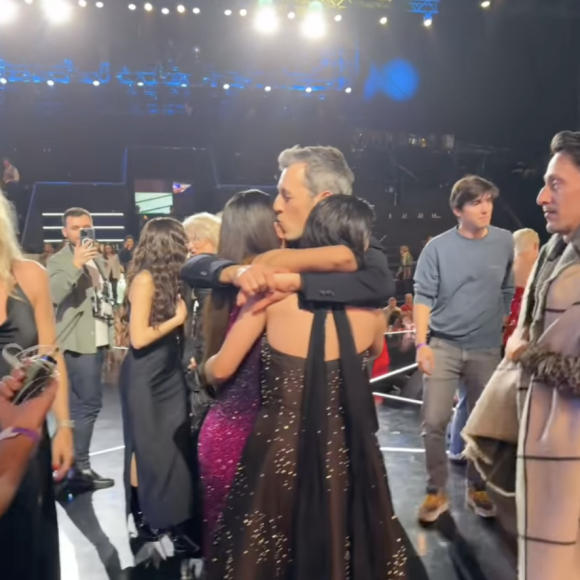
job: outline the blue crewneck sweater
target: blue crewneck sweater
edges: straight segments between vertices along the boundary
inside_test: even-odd
[[[499,347],[502,343],[502,327],[503,317],[509,315],[515,289],[513,279],[513,239],[509,231],[494,227],[490,227],[486,236],[480,239],[470,239],[463,236],[454,228],[432,239],[425,247],[419,258],[415,275],[415,302],[431,307],[430,329],[433,334],[464,349],[482,349]]]

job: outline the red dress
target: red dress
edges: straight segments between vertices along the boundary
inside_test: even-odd
[[[517,325],[523,297],[525,288],[521,287],[516,287],[515,293],[512,301],[510,313],[507,325],[504,333],[503,342],[504,346],[506,345],[508,340],[511,336],[515,329]]]
[[[389,371],[390,359],[387,347],[387,342],[385,338],[383,349],[379,357],[375,361],[373,365],[372,374],[372,379],[385,374]]]

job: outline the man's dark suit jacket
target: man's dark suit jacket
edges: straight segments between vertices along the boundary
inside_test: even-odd
[[[334,305],[343,305],[376,308],[383,308],[395,291],[395,283],[382,247],[378,241],[373,239],[364,257],[364,265],[355,273],[314,273],[302,274],[302,287],[299,298],[307,303]],[[203,254],[191,258],[182,269],[181,275],[184,282],[192,288],[220,288],[219,277],[223,269],[236,264],[213,255]]]

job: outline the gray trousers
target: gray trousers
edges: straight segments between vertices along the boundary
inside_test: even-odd
[[[427,474],[427,490],[429,494],[445,490],[448,474],[448,464],[446,450],[446,430],[452,416],[454,396],[461,384],[465,392],[468,415],[471,412],[501,359],[501,348],[474,350],[465,350],[457,347],[446,341],[434,338],[429,342],[435,356],[435,368],[431,376],[424,375],[423,404],[423,425],[422,434],[424,442]],[[483,489],[482,479],[470,462],[467,469],[468,482],[477,489]]]

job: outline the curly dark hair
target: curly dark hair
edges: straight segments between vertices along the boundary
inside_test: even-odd
[[[155,290],[150,318],[150,325],[156,326],[169,319],[175,315],[175,309],[179,294],[183,297],[184,291],[180,276],[181,269],[185,262],[188,254],[187,246],[188,240],[183,227],[180,222],[172,218],[162,217],[149,220],[141,232],[139,242],[135,249],[127,277],[126,292],[124,303],[125,309],[124,319],[127,323],[129,289],[135,276],[144,270],[149,271],[154,281]]]

